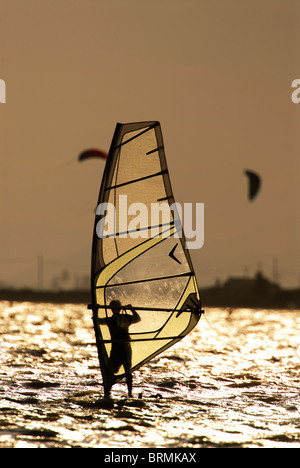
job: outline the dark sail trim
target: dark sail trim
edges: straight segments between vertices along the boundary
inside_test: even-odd
[[[139,342],[163,340],[170,340],[179,339],[179,340],[183,337],[180,335],[175,336],[160,337],[152,338],[135,338],[127,340],[124,339],[120,340],[99,340],[103,343],[107,343],[105,344],[112,343],[124,343]]]
[[[159,125],[159,124],[160,123],[156,122],[149,126],[147,126],[147,128],[138,134],[130,138],[124,142],[116,146],[115,145],[115,149],[117,149],[125,145],[135,139],[147,132]],[[124,132],[124,136],[127,133],[131,133],[129,132]],[[132,131],[134,131],[133,129]]]
[[[165,170],[137,179],[131,180],[123,183],[108,187],[105,188],[106,191],[113,189],[114,189],[127,185],[134,183],[135,183],[146,180],[147,179],[159,176],[167,173],[167,169],[165,169]]]
[[[173,199],[174,201],[173,195],[168,195],[170,196],[167,196],[157,199],[158,202],[161,201]]]
[[[163,144],[162,146],[158,146],[158,147],[151,150],[146,153],[146,155],[150,155],[163,149],[164,149],[164,148]]]
[[[185,273],[174,275],[158,277],[154,278],[150,278],[139,280],[124,282],[111,284],[107,284],[98,286],[94,286],[95,289],[114,287],[128,285],[141,283],[153,281],[158,281],[166,279],[170,279],[184,277],[192,277],[194,273],[190,272],[186,272],[188,273]]]
[[[175,225],[174,221],[170,221],[169,223],[165,223],[156,225],[152,225],[144,227],[138,229],[134,229],[126,231],[116,232],[117,233],[108,234],[102,237],[98,237],[102,239],[111,238],[117,237],[122,235],[131,233],[136,232],[144,231],[154,229],[161,227],[169,226],[171,227]],[[152,237],[152,238],[157,237],[162,233],[159,233]]]

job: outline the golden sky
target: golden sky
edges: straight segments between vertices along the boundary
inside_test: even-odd
[[[108,151],[116,123],[158,119],[161,123],[168,165],[175,199],[179,202],[205,202],[205,240],[203,248],[191,253],[200,288],[233,275],[254,274],[259,264],[266,275],[271,278],[273,258],[277,258],[279,279],[283,285],[294,287],[300,285],[299,200],[300,105],[291,101],[291,82],[300,76],[300,0],[63,0],[0,0],[0,78],[6,82],[6,104],[0,104],[1,171],[0,186],[0,283],[37,286],[37,257],[42,254],[44,261],[44,287],[50,287],[55,277],[62,277],[62,271],[70,271],[70,282],[89,273],[94,213],[104,165],[103,161],[76,162],[78,154],[88,147],[98,147]],[[262,190],[255,202],[248,203],[244,168],[258,171],[262,178]]]

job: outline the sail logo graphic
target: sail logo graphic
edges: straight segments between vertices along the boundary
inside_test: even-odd
[[[146,204],[137,202],[128,205],[127,195],[119,195],[116,205],[108,202],[98,204],[95,214],[101,218],[96,224],[96,233],[99,238],[117,237],[122,239],[129,237],[133,239],[139,238],[144,239],[156,237],[160,235],[167,238],[175,231],[174,237],[177,238],[185,237],[187,249],[200,249],[204,244],[204,203],[184,203],[182,208],[181,203],[174,203],[170,205],[166,202],[151,203],[150,210]],[[118,211],[118,217],[115,215]]]
[[[0,103],[6,103],[6,84],[4,80],[0,79]]]

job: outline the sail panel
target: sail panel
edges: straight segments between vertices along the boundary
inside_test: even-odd
[[[154,128],[150,128],[147,132],[147,127],[141,132],[140,130],[126,133],[125,134],[122,141],[123,145],[120,149],[120,158],[118,168],[118,179],[117,184],[133,183],[132,181],[148,177],[161,171],[161,166],[159,158],[157,158],[155,153],[146,154],[157,147],[157,142]],[[135,163],[133,168],[132,159],[134,159]]]
[[[106,286],[131,282],[143,281],[149,279],[181,275],[190,273],[190,269],[181,244],[172,234],[166,243],[164,239],[139,255],[135,257],[133,261],[123,266],[111,279]]]

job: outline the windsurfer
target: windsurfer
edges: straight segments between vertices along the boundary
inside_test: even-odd
[[[99,319],[99,324],[105,324],[109,327],[112,343],[112,347],[110,357],[110,364],[112,372],[115,374],[123,364],[126,375],[126,381],[128,389],[128,394],[130,398],[132,395],[132,376],[130,372],[132,361],[132,353],[129,332],[129,328],[132,324],[140,322],[141,318],[131,304],[122,307],[120,300],[112,300],[110,303],[110,307],[112,311],[113,315],[110,317]],[[105,397],[109,397],[111,388],[105,388]],[[126,310],[130,310],[132,314],[127,314]],[[121,313],[122,309],[125,313]]]

